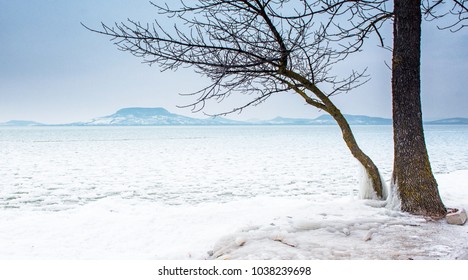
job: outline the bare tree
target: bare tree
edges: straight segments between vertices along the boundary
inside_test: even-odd
[[[445,216],[446,210],[439,195],[437,183],[432,172],[424,137],[420,93],[420,57],[421,23],[423,15],[429,21],[445,18],[439,22],[439,29],[448,29],[455,32],[465,28],[468,17],[468,0],[372,0],[366,1],[344,0],[321,0],[309,5],[309,11],[300,16],[305,17],[310,17],[325,10],[331,16],[326,29],[326,36],[334,40],[347,39],[344,49],[348,52],[360,50],[369,35],[375,34],[379,39],[382,46],[386,46],[385,39],[380,32],[382,26],[389,19],[393,19],[393,48],[388,48],[393,52],[392,67],[392,90],[394,145],[394,164],[392,180],[392,190],[397,193],[401,203],[401,209],[410,213],[440,218]],[[338,21],[337,17],[347,17],[348,21]]]
[[[392,185],[398,192],[401,202],[402,211],[438,218],[446,216],[446,209],[440,197],[437,182],[432,171],[425,142],[423,130],[420,91],[420,60],[421,24],[423,15],[429,20],[439,19],[450,14],[449,23],[442,23],[438,28],[456,31],[461,30],[465,25],[468,13],[466,0],[453,0],[449,1],[435,0],[412,1],[402,0],[394,0],[393,50],[392,73],[393,116],[394,138],[394,164],[392,180]]]
[[[352,154],[364,167],[371,181],[377,197],[382,198],[386,196],[378,169],[371,159],[359,148],[348,122],[332,101],[332,97],[340,93],[347,92],[365,82],[367,78],[363,72],[354,71],[347,77],[341,79],[331,74],[332,67],[343,60],[357,48],[350,45],[346,46],[326,35],[337,14],[333,14],[333,9],[324,9],[317,12],[314,6],[305,1],[261,0],[197,0],[168,4],[152,4],[165,19],[157,19],[154,23],[146,24],[130,20],[124,23],[117,23],[111,26],[102,23],[102,29],[92,31],[111,37],[120,50],[129,52],[138,57],[143,58],[146,63],[159,65],[162,70],[175,70],[181,67],[193,67],[195,71],[209,78],[211,82],[208,86],[191,94],[197,99],[191,104],[194,110],[202,110],[207,102],[211,100],[220,101],[232,94],[245,94],[251,97],[250,101],[226,113],[240,111],[249,106],[259,104],[274,94],[284,92],[292,92],[302,97],[306,103],[330,114],[336,121],[341,129],[343,138]],[[175,25],[170,31],[161,23],[168,19],[174,19]]]

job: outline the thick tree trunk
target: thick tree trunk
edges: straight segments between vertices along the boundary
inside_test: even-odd
[[[394,0],[394,36],[392,78],[393,113],[394,151],[394,166],[392,184],[399,196],[401,203],[401,210],[414,214],[440,218],[445,216],[446,210],[439,195],[437,184],[432,172],[425,143],[422,121],[420,94],[420,51],[421,29],[421,3],[417,0]]]

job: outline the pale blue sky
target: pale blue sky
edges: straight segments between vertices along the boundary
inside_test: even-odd
[[[98,27],[100,22],[124,21],[128,18],[144,21],[150,21],[159,15],[147,0],[79,0],[46,0],[42,1],[22,0],[0,0],[0,122],[11,120],[31,120],[48,123],[61,123],[87,120],[97,116],[108,115],[123,107],[163,107],[178,114],[191,115],[190,109],[179,109],[175,106],[192,102],[191,97],[182,97],[177,94],[201,88],[203,80],[188,69],[176,72],[160,72],[155,66],[150,67],[129,54],[120,52],[106,38],[85,30],[79,23],[83,22],[92,27]],[[423,112],[426,119],[453,117],[468,117],[468,78],[468,30],[454,34],[447,31],[438,31],[433,23],[425,22],[423,26],[422,74]],[[387,117],[391,117],[390,72],[383,62],[390,62],[390,53],[369,43],[365,53],[348,61],[348,65],[358,69],[368,66],[372,81],[346,95],[337,98],[336,102],[345,113]],[[315,117],[323,113],[307,105],[298,97],[292,94],[281,94],[259,106],[243,111],[241,115],[233,114],[230,118],[239,119],[285,117]],[[233,103],[212,104],[206,109],[206,113],[215,113],[230,109]]]

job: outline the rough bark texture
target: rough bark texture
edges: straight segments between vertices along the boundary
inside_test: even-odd
[[[392,78],[393,112],[394,147],[394,157],[393,184],[397,189],[401,203],[401,210],[409,213],[439,218],[445,216],[446,211],[439,194],[437,184],[432,172],[425,143],[422,121],[420,94],[420,50],[421,28],[421,3],[417,0],[394,0],[394,36]]]

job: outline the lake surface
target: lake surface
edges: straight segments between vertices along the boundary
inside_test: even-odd
[[[137,205],[140,201],[155,201],[171,205],[189,205],[211,202],[223,203],[256,196],[293,197],[298,196],[312,200],[322,201],[357,193],[359,173],[358,165],[346,147],[337,126],[210,126],[206,127],[0,127],[0,209],[21,209],[47,211],[58,211],[72,209],[104,198],[115,197],[126,199]],[[468,126],[425,126],[426,140],[434,173],[445,173],[468,168]],[[354,126],[353,130],[361,147],[375,162],[386,180],[390,179],[392,166],[393,148],[391,126]]]

